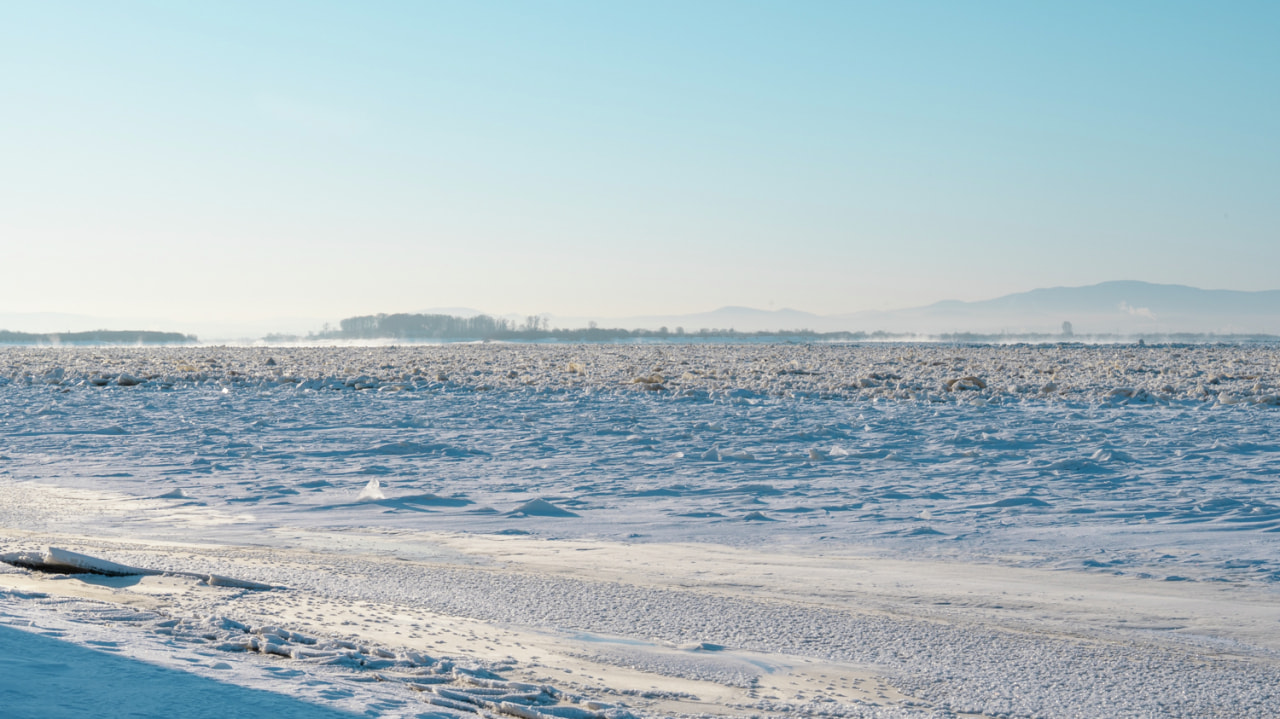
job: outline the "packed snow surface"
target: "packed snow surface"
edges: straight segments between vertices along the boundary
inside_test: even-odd
[[[17,567],[0,574],[1,622],[48,629],[83,646],[111,640],[143,660],[182,665],[164,645],[182,636],[200,672],[232,661],[237,685],[290,693],[314,680],[338,693],[310,692],[306,701],[342,710],[378,700],[385,716],[490,712],[559,717],[735,713],[870,716],[1141,716],[1280,715],[1280,617],[1269,614],[1280,589],[1280,349],[1264,346],[596,345],[466,345],[367,348],[0,348],[0,552],[12,558],[87,556],[86,565],[146,568],[146,573],[67,593]],[[1215,602],[1251,618],[1236,626],[1216,620]],[[425,643],[434,621],[445,639],[447,656]],[[377,699],[359,678],[379,672]],[[122,601],[143,615],[118,622]],[[297,675],[261,673],[289,661]]]

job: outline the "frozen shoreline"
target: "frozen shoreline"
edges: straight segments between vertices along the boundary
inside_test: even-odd
[[[420,534],[411,537],[354,532],[353,542],[325,534],[326,550],[170,544],[82,540],[76,547],[135,564],[221,572],[283,586],[274,592],[239,592],[178,577],[146,577],[134,582],[0,572],[0,588],[7,591],[4,624],[24,620],[84,642],[95,639],[149,648],[151,659],[223,676],[242,674],[245,686],[291,692],[290,677],[261,673],[263,666],[287,667],[329,687],[345,687],[367,670],[301,655],[289,660],[290,646],[247,654],[225,648],[242,630],[210,632],[230,620],[247,628],[281,627],[306,637],[354,642],[368,656],[404,657],[407,650],[459,662],[516,683],[535,684],[641,715],[675,713],[721,715],[747,710],[776,715],[935,716],[976,713],[997,716],[1270,715],[1280,674],[1280,613],[1272,592],[1227,586],[1171,584],[1142,579],[843,555],[812,557],[691,545],[622,545],[596,541]],[[381,697],[389,716],[411,716],[419,701],[406,674],[397,692]],[[436,545],[437,557],[456,553],[466,561],[405,561],[394,547],[407,542]],[[54,539],[42,535],[5,540],[26,544]],[[379,689],[394,688],[394,661]],[[121,617],[119,611],[149,613],[141,618]]]

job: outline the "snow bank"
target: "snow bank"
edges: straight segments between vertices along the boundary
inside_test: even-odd
[[[50,546],[43,552],[17,552],[0,554],[0,560],[11,565],[47,573],[74,574],[93,574],[107,576],[150,576],[166,574],[196,578],[209,585],[263,591],[272,590],[270,585],[212,574],[177,571],[166,571],[134,567]]]

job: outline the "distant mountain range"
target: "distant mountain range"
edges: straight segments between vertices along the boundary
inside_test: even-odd
[[[1038,289],[981,301],[944,301],[921,307],[887,311],[867,311],[838,315],[821,315],[790,309],[770,311],[741,307],[725,307],[711,312],[683,315],[632,317],[599,321],[602,326],[654,329],[665,326],[670,329],[729,328],[747,332],[805,328],[820,332],[850,331],[937,334],[963,332],[1025,334],[1061,334],[1064,322],[1069,322],[1076,334],[1203,333],[1232,334],[1280,334],[1280,290],[1258,291],[1207,290],[1181,285],[1156,284],[1137,281],[1112,281],[1089,286]],[[579,318],[552,317],[550,325],[568,327],[586,323]]]
[[[1076,335],[1154,335],[1176,333],[1248,334],[1280,335],[1280,290],[1260,291],[1206,290],[1182,285],[1155,284],[1137,281],[1114,281],[1088,286],[1037,289],[981,301],[944,301],[920,307],[886,311],[867,311],[836,315],[821,315],[792,309],[764,310],[742,307],[725,307],[708,312],[679,315],[632,316],[623,318],[543,315],[545,328],[579,329],[594,321],[602,328],[685,330],[690,335],[703,328],[744,332],[799,330],[933,335],[955,333],[1061,335],[1064,322],[1069,322]],[[0,330],[41,333],[85,331],[117,327],[194,333],[204,341],[253,340],[274,333],[304,336],[319,330],[326,320],[311,318],[285,318],[236,323],[163,321],[150,318],[104,318],[59,314],[0,314]],[[471,308],[451,307],[422,310],[418,313],[470,317],[486,313]],[[516,327],[523,325],[528,317],[509,314],[492,316],[509,320]]]
[[[1063,321],[1071,323],[1075,333],[1096,334],[1115,333],[1120,334],[1178,332],[1232,334],[1268,333],[1280,335],[1280,290],[1258,291],[1206,290],[1187,286],[1128,281],[1112,281],[1089,286],[1038,289],[977,302],[944,301],[923,307],[882,313],[858,313],[842,317],[850,321],[896,327],[899,331],[936,332],[1060,332]]]

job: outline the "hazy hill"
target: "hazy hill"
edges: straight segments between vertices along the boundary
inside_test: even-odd
[[[1157,284],[1135,281],[1113,281],[1090,286],[1042,288],[981,301],[943,301],[926,306],[888,311],[869,311],[829,316],[788,309],[768,311],[744,307],[725,307],[705,313],[596,319],[600,326],[652,329],[681,327],[691,332],[701,328],[732,329],[743,332],[807,329],[823,332],[852,331],[880,331],[931,334],[962,332],[991,333],[1060,333],[1064,321],[1071,322],[1076,334],[1190,333],[1257,333],[1280,334],[1280,290],[1254,292],[1198,289],[1190,286]],[[586,326],[586,318],[551,317],[551,326],[563,327]]]
[[[868,312],[843,315],[837,319],[865,330],[882,329],[921,332],[1059,332],[1064,321],[1071,322],[1076,333],[1208,332],[1217,333],[1280,333],[1280,290],[1250,292],[1226,290],[1207,290],[1181,285],[1167,285],[1133,281],[1111,281],[1089,286],[1046,288],[975,302],[945,301],[922,307],[886,312]]]
[[[1205,290],[1187,286],[1128,281],[1112,281],[1089,286],[1044,288],[978,301],[944,301],[925,306],[888,311],[870,311],[828,316],[791,309],[768,310],[730,306],[703,313],[623,317],[538,315],[542,329],[580,330],[595,322],[599,328],[657,331],[665,327],[673,336],[680,328],[690,335],[702,330],[732,330],[742,333],[807,330],[822,333],[838,332],[942,334],[955,333],[1060,335],[1064,321],[1072,324],[1075,335],[1195,333],[1280,335],[1280,290],[1261,291]],[[301,338],[313,333],[326,323],[315,318],[282,318],[241,322],[180,322],[171,320],[104,318],[62,314],[0,314],[0,330],[46,336],[51,333],[72,334],[109,326],[132,326],[154,331],[175,327],[213,341],[235,338],[252,339],[272,333],[291,333]],[[418,313],[472,319],[485,313],[455,306]],[[529,316],[489,315],[517,330],[528,326]],[[9,337],[8,342],[36,341]]]
[[[708,312],[671,316],[643,316],[623,318],[617,320],[601,321],[601,325],[654,329],[665,326],[674,333],[679,326],[692,333],[700,329],[732,329],[744,332],[809,329],[822,330],[819,326],[829,322],[831,318],[792,309],[766,310],[735,306],[727,306]]]
[[[298,317],[277,317],[255,320],[186,320],[162,317],[114,316],[96,316],[65,313],[9,313],[0,311],[0,330],[41,335],[93,332],[105,327],[131,327],[150,332],[167,332],[177,328],[183,333],[196,335],[206,342],[234,340],[253,340],[270,333],[292,333],[301,335],[320,329],[325,322],[324,318]]]

